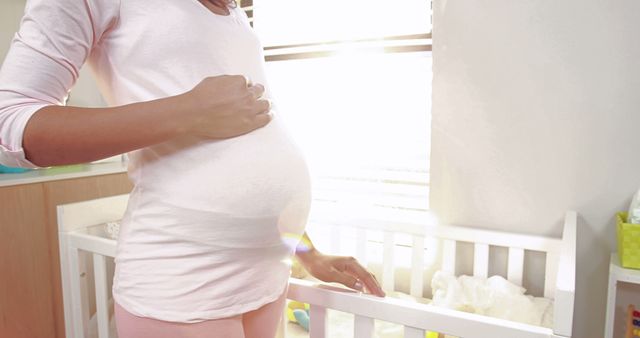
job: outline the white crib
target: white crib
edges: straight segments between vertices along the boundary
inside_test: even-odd
[[[552,329],[467,313],[389,297],[383,299],[324,284],[291,278],[287,298],[310,303],[310,338],[328,337],[330,329],[327,317],[327,308],[354,314],[354,337],[373,337],[374,319],[404,325],[404,338],[425,338],[425,331],[435,331],[449,336],[470,338],[499,337],[530,338],[553,337],[570,337],[572,332],[576,265],[576,234],[577,216],[575,212],[567,212],[561,239],[451,226],[421,226],[365,220],[358,223],[365,226],[357,229],[356,257],[366,262],[366,232],[373,230],[383,232],[382,267],[378,276],[386,291],[394,290],[397,278],[394,256],[396,249],[395,236],[412,236],[409,270],[409,294],[421,298],[425,288],[425,244],[438,243],[439,269],[455,273],[461,260],[459,246],[472,246],[473,275],[485,277],[494,270],[491,249],[500,248],[507,253],[505,278],[521,286],[525,275],[544,275],[544,296],[554,300],[554,323]],[[128,195],[111,197],[58,206],[58,219],[66,336],[72,338],[95,337],[116,337],[110,313],[112,307],[106,258],[115,256],[117,242],[104,236],[103,223],[120,220],[126,208]],[[544,268],[537,264],[525,265],[525,255],[530,251],[544,256]],[[95,299],[95,315],[90,309]]]

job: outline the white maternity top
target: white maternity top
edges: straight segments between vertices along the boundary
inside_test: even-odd
[[[271,123],[246,135],[219,141],[189,138],[171,141],[129,153],[129,174],[134,186],[119,235],[113,291],[114,299],[128,311],[136,315],[177,322],[194,322],[237,315],[257,308],[276,299],[284,290],[290,273],[288,261],[304,231],[310,200],[309,178],[305,161],[287,133],[277,114]],[[120,105],[186,93],[207,76],[242,74],[267,88],[266,98],[270,96],[265,77],[262,49],[242,9],[232,9],[229,16],[216,15],[196,0],[126,0],[29,0],[24,18],[0,73],[0,163],[10,166],[35,167],[25,158],[21,143],[24,128],[32,113],[47,105],[60,104],[77,78],[80,67],[87,61],[95,74],[102,92],[110,105]]]

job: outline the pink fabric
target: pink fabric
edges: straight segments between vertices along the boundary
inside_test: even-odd
[[[115,303],[115,316],[118,338],[213,338],[217,337],[234,338],[259,338],[274,337],[283,314],[288,286],[276,301],[267,304],[255,310],[239,315],[231,317],[204,321],[196,323],[189,323],[171,322],[136,316],[128,312],[117,303]]]
[[[242,322],[242,315],[227,318],[210,320],[197,323],[184,323],[163,321],[145,317],[138,317],[128,312],[117,303],[115,305],[115,313],[118,336],[120,338],[207,338],[218,337],[241,338],[245,337]]]

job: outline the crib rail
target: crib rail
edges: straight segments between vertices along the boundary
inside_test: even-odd
[[[570,337],[572,333],[575,294],[576,270],[577,244],[577,213],[573,212],[568,212],[566,216],[563,231],[562,247],[559,256],[557,278],[554,299],[555,303],[554,308],[554,333],[558,335]]]
[[[310,281],[291,278],[289,284],[288,298],[308,303],[310,304],[310,338],[323,338],[330,337],[327,325],[327,308],[355,314],[354,337],[359,338],[370,338],[373,331],[374,319],[400,324],[404,326],[404,337],[413,338],[424,338],[427,330],[443,333],[457,337],[471,338],[476,337],[507,337],[530,338],[555,337],[550,329],[441,308],[429,305],[392,298],[381,298],[369,295],[364,295],[357,292],[324,284],[319,284]]]
[[[395,272],[397,268],[394,255],[397,236],[404,234],[412,237],[411,251],[410,294],[415,297],[422,297],[424,284],[423,274],[425,267],[424,256],[425,250],[441,250],[440,269],[457,275],[458,250],[461,243],[473,244],[473,276],[488,277],[491,264],[490,251],[492,247],[507,249],[506,278],[515,284],[522,285],[525,272],[525,252],[538,252],[545,253],[544,296],[551,299],[555,298],[559,257],[565,245],[562,239],[489,230],[446,225],[430,225],[384,221],[373,219],[316,219],[323,227],[332,226],[331,241],[331,253],[342,253],[341,233],[350,228],[354,228],[358,230],[356,257],[365,265],[369,260],[365,248],[367,241],[367,231],[383,232],[383,268],[380,279],[384,289],[395,290]],[[440,248],[427,247],[426,243],[438,243]],[[575,212],[567,214],[566,219],[570,219]],[[565,225],[572,225],[567,220]]]
[[[473,244],[473,276],[488,278],[492,262],[490,252],[492,247],[507,249],[506,278],[513,283],[522,286],[525,273],[525,253],[530,252],[544,253],[544,278],[543,293],[544,297],[555,300],[554,313],[554,333],[563,337],[571,337],[575,287],[575,281],[577,214],[572,211],[566,212],[562,239],[538,236],[510,233],[499,231],[444,225],[430,225],[383,221],[372,219],[318,219],[314,221],[332,225],[331,244],[331,253],[341,253],[341,232],[350,227],[358,229],[356,257],[365,264],[369,260],[364,249],[366,244],[368,231],[378,231],[383,233],[383,261],[380,279],[385,290],[396,290],[397,268],[394,255],[396,246],[395,238],[401,233],[412,237],[409,283],[410,294],[415,297],[423,297],[425,263],[424,258],[425,250],[432,250],[425,243],[439,243],[441,254],[439,261],[440,270],[457,275],[458,247],[461,243]]]

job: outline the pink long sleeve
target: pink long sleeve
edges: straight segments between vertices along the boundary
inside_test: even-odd
[[[26,159],[22,145],[23,133],[29,119],[36,111],[48,105],[61,105],[78,77],[79,71],[95,46],[99,44],[102,37],[110,28],[117,24],[120,3],[116,0],[29,0],[19,30],[16,34],[0,71],[0,164],[16,167],[38,167]]]

